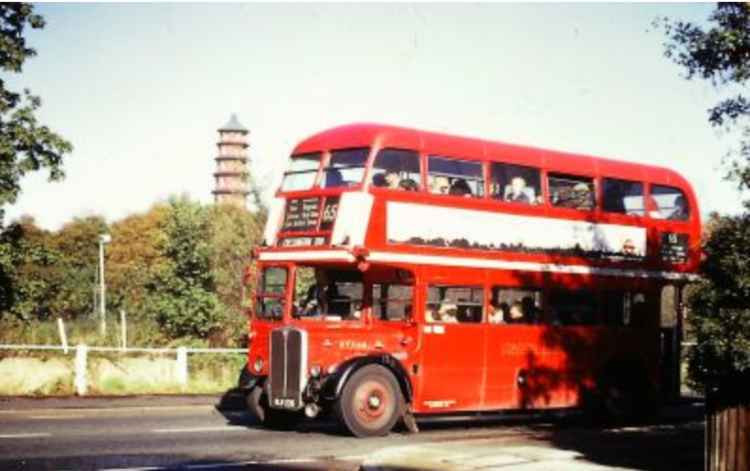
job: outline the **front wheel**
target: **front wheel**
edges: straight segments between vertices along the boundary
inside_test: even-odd
[[[395,424],[403,407],[403,399],[397,381],[391,372],[383,366],[377,365],[367,365],[356,371],[346,383],[340,397],[335,404],[335,410],[339,419],[354,436],[359,437],[382,436],[388,434]]]
[[[261,386],[255,386],[246,397],[247,406],[250,413],[257,419],[259,423],[266,427],[277,430],[287,430],[293,428],[299,420],[299,414],[289,411],[278,410],[271,408],[268,404],[267,397]]]

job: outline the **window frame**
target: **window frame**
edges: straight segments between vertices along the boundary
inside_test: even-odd
[[[424,291],[423,313],[424,323],[428,325],[468,325],[483,326],[486,315],[486,305],[487,301],[486,290],[486,286],[482,284],[457,284],[435,283],[427,283],[424,285],[425,293]],[[474,290],[480,290],[479,301],[462,302],[460,306],[477,306],[480,310],[480,315],[478,320],[474,321],[460,321],[458,313],[459,303],[452,303],[456,305],[456,322],[448,322],[436,319],[430,320],[428,317],[429,305],[435,303],[431,303],[429,295],[431,288],[443,288],[447,289],[454,288],[464,288],[472,290],[471,296],[474,297]],[[440,305],[446,304],[445,298],[438,303]]]
[[[325,154],[325,163],[321,165],[319,171],[320,175],[317,187],[325,190],[348,189],[359,188],[363,186],[368,177],[368,171],[370,160],[372,153],[372,147],[366,146],[356,146],[352,147],[345,147],[332,149],[328,149]],[[356,182],[352,182],[351,185],[326,186],[326,181],[329,171],[333,170],[352,169],[356,169],[362,167],[362,176],[360,180]],[[366,150],[367,152],[364,158],[362,165],[350,165],[339,167],[332,167],[331,164],[335,153],[350,151],[356,151],[358,150]]]
[[[423,155],[425,159],[424,170],[424,181],[423,192],[432,195],[442,197],[465,198],[472,200],[481,200],[487,198],[487,184],[486,159],[474,159],[467,157],[458,157],[435,153],[427,153]],[[436,193],[431,191],[430,186],[430,178],[432,174],[430,170],[430,160],[434,158],[448,161],[471,164],[479,164],[479,177],[482,180],[476,185],[477,191],[482,191],[481,195],[476,194],[462,195],[450,194],[450,187],[447,193]],[[450,174],[442,172],[437,172],[436,176],[440,176],[448,178],[462,178],[465,182],[474,178],[458,174]]]
[[[641,180],[637,180],[624,178],[620,178],[608,176],[600,176],[601,184],[600,183],[601,192],[601,202],[598,209],[603,213],[610,215],[615,215],[620,217],[639,218],[645,218],[649,211],[647,202],[648,198],[647,183]],[[621,212],[607,210],[605,206],[606,188],[606,181],[609,180],[637,184],[641,184],[641,194],[643,206],[643,214],[628,214],[627,211]]]
[[[498,160],[488,160],[486,162],[486,175],[485,180],[486,184],[485,195],[486,199],[495,202],[505,203],[520,207],[541,207],[546,205],[548,201],[546,195],[544,182],[546,173],[544,168],[531,165],[527,165]],[[506,166],[515,167],[532,170],[536,170],[538,181],[538,191],[535,196],[536,201],[525,203],[510,201],[506,200],[504,195],[500,198],[495,198],[491,193],[492,179],[494,175],[493,171],[495,166],[502,166]]]
[[[547,169],[544,173],[545,194],[545,204],[554,209],[569,211],[574,211],[585,214],[592,214],[601,210],[601,197],[599,189],[601,185],[599,181],[601,177],[592,174],[582,173],[570,173],[565,170],[559,170]],[[591,196],[592,208],[584,208],[563,206],[556,204],[552,201],[553,194],[550,179],[555,178],[562,180],[566,178],[563,177],[571,177],[569,181],[581,180],[590,180],[591,186]],[[557,178],[561,175],[563,178]],[[585,182],[579,181],[580,184]]]
[[[647,204],[652,208],[646,208],[646,212],[649,218],[656,221],[662,221],[672,223],[689,223],[694,218],[693,211],[694,208],[690,205],[685,189],[677,186],[657,183],[649,182],[647,192]],[[687,217],[683,219],[672,219],[668,217],[656,217],[651,213],[655,211],[661,212],[657,200],[654,198],[653,187],[659,187],[672,189],[677,191],[682,197],[684,199],[687,211]]]
[[[413,192],[411,191],[422,192],[425,190],[424,177],[425,169],[422,160],[423,155],[420,151],[413,149],[398,147],[383,147],[374,152],[375,148],[371,149],[372,155],[371,162],[368,163],[367,174],[365,179],[369,187],[382,191],[404,191]],[[383,151],[396,151],[413,153],[416,158],[417,168],[418,166],[417,172],[418,178],[414,181],[417,185],[416,190],[409,190],[405,188],[399,189],[391,189],[386,186],[379,186],[374,184],[373,180],[376,174],[376,170],[380,170],[375,167],[378,158]]]
[[[313,170],[305,170],[291,171],[285,170],[282,176],[282,181],[279,187],[279,193],[290,193],[308,191],[320,187],[321,174],[323,167],[323,162],[328,160],[328,153],[325,151],[314,151],[310,152],[305,152],[297,154],[292,154],[290,157],[290,162],[295,159],[305,158],[303,156],[311,156],[319,153],[318,164],[314,172],[313,182],[308,188],[302,189],[284,189],[284,182],[286,179],[287,175],[296,175],[300,174],[313,173]]]
[[[548,288],[528,286],[512,286],[501,284],[492,284],[491,282],[488,286],[487,313],[484,323],[490,326],[542,326],[549,325],[547,318],[547,294]],[[538,309],[536,322],[522,322],[516,323],[508,322],[503,319],[502,322],[490,322],[490,317],[494,312],[494,306],[492,300],[495,290],[509,290],[525,292],[534,292],[539,294],[540,302]],[[493,313],[489,313],[490,309],[492,309]]]

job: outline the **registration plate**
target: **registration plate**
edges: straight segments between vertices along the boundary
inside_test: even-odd
[[[296,400],[294,399],[282,398],[274,398],[273,401],[274,406],[278,408],[285,408],[292,409],[296,408]]]

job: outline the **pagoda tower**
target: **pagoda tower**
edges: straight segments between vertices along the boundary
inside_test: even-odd
[[[249,192],[248,186],[247,151],[248,145],[247,140],[248,130],[238,120],[236,114],[232,114],[228,122],[218,129],[219,139],[217,143],[218,153],[216,159],[216,171],[213,175],[215,179],[214,200],[216,204],[231,204],[245,208],[247,196]]]

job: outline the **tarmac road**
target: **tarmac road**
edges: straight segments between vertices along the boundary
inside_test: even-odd
[[[603,428],[586,425],[572,418],[503,418],[420,422],[422,431],[416,435],[398,432],[379,438],[357,439],[344,435],[331,420],[305,421],[294,431],[272,431],[259,428],[244,411],[217,407],[219,397],[144,397],[140,398],[57,399],[44,400],[0,399],[0,470],[176,469],[192,470],[243,469],[324,469],[343,470],[370,469],[521,469],[525,470],[558,469],[605,470],[617,469],[700,470],[703,465],[703,425],[701,404],[686,403],[668,409],[660,421],[636,427]]]

